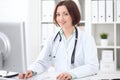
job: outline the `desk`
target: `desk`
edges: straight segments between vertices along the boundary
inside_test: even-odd
[[[37,75],[27,80],[56,80],[56,77],[57,75],[53,73],[45,73],[41,75]],[[73,80],[94,80],[89,78],[92,78],[90,77],[86,77],[88,78],[76,79]]]
[[[120,78],[120,72],[115,72],[117,73],[98,73],[97,75],[85,77],[86,78],[77,79],[73,79],[76,80],[111,80],[116,78]],[[43,73],[45,74],[37,75],[27,80],[56,80],[56,76],[59,74],[49,73]]]
[[[79,79],[73,79],[76,80],[110,80],[114,78],[120,78],[120,73],[100,73],[97,75],[91,76]],[[50,72],[48,73],[47,71],[46,73],[42,73],[44,74],[34,76],[26,80],[56,80],[56,75],[58,75]],[[7,79],[5,78],[1,80],[17,80],[18,80],[18,77],[16,77]],[[2,79],[0,77],[0,80]],[[22,78],[21,80],[23,80]]]

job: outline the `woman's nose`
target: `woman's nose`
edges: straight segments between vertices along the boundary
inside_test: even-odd
[[[64,18],[64,16],[62,14],[59,18],[61,19],[59,20],[63,20]]]

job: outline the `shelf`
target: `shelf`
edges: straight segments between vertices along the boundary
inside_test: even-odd
[[[97,46],[98,56],[99,60],[101,60],[101,56],[103,55],[100,54],[102,50],[113,50],[113,56],[115,63],[116,70],[115,70],[116,72],[120,71],[120,21],[117,20],[117,4],[119,4],[115,2],[118,0],[109,0],[107,3],[107,0],[105,0],[105,3],[104,0],[91,0],[91,21],[92,19],[91,26],[91,33],[93,36],[95,40]],[[101,44],[100,39],[101,41],[100,37],[100,33],[102,33],[103,32],[108,33],[108,46],[102,46],[101,47],[100,42]],[[103,1],[103,2],[102,6],[100,5],[102,2],[99,1]],[[95,22],[97,21],[104,21],[102,22]],[[103,13],[100,9],[104,10]],[[112,6],[113,4],[113,8]],[[109,12],[110,11],[112,12]],[[110,22],[107,22],[108,21]]]
[[[92,24],[120,24],[120,22],[92,22]]]
[[[104,48],[108,49],[113,48],[115,47],[113,46],[97,46],[97,48],[102,48],[100,49]]]
[[[112,45],[113,46],[115,44],[114,39],[115,36],[114,29],[115,31],[114,24],[92,24],[91,30],[92,28],[92,34],[96,42],[96,45],[100,45],[101,37],[100,39],[100,34],[103,32],[108,33],[108,45]]]
[[[92,22],[92,24],[114,24],[116,22]]]
[[[119,49],[120,49],[120,46],[115,47]]]
[[[116,24],[120,24],[120,22],[115,22]]]

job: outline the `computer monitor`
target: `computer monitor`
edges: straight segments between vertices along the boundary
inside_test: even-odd
[[[25,26],[24,22],[0,22],[0,58],[1,56],[0,61],[0,70],[4,70],[14,72],[25,72],[27,67],[26,58],[26,53],[25,38]]]

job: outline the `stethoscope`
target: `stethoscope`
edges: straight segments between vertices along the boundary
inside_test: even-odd
[[[76,51],[77,40],[78,40],[78,31],[77,28],[75,27],[75,43],[74,43],[74,48],[73,48],[72,56],[71,56],[71,63],[73,65],[75,61],[75,51]],[[59,34],[60,39],[59,39],[59,43],[62,41],[62,37],[59,30],[55,37],[54,36],[53,43],[55,43],[57,37],[58,37]],[[56,57],[56,54],[53,56],[51,54],[49,54],[49,57],[53,57],[54,58]],[[57,51],[57,48],[56,51]],[[58,48],[58,46],[57,47]],[[59,44],[58,45],[59,45]],[[57,53],[57,52],[56,52]]]

